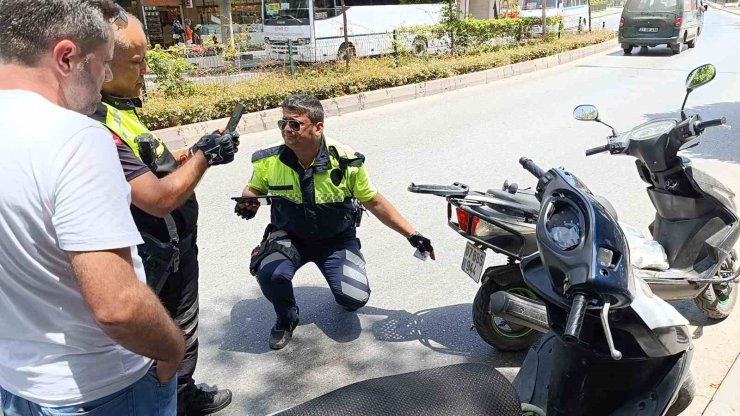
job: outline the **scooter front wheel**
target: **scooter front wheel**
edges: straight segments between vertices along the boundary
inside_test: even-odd
[[[519,267],[505,267],[493,268],[486,271],[489,275],[485,282],[479,289],[475,297],[472,311],[475,328],[481,338],[490,345],[502,351],[517,351],[527,349],[532,345],[543,335],[539,332],[524,326],[510,323],[501,318],[495,316],[490,313],[490,298],[493,293],[500,291],[504,291],[532,299],[537,299],[535,294],[524,284]],[[497,282],[511,282],[504,284]]]
[[[677,416],[687,409],[694,399],[696,389],[693,375],[689,371],[689,375],[681,387],[674,402],[667,411],[666,416]]]

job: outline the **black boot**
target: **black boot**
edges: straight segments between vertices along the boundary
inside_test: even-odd
[[[293,331],[297,326],[299,322],[297,318],[289,324],[282,323],[280,319],[277,319],[274,326],[271,330],[269,343],[271,349],[278,350],[283,348],[289,343],[292,338]]]
[[[224,409],[232,402],[232,392],[227,389],[209,391],[197,386],[193,391],[186,405],[188,416],[199,416],[212,414]]]

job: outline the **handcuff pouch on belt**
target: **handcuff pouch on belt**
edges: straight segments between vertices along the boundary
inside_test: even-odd
[[[359,167],[364,164],[365,158],[362,154],[355,152],[355,157],[351,158],[340,156],[336,146],[329,146],[328,149],[330,153],[338,162],[340,176],[336,179],[338,179],[335,184],[338,185],[346,174],[348,167]],[[352,219],[355,227],[360,227],[365,208],[354,196],[352,189],[348,182],[347,186],[350,191],[353,207],[353,217]]]
[[[259,270],[261,262],[268,256],[274,253],[279,253],[283,255],[288,259],[297,267],[300,263],[300,254],[285,231],[278,230],[270,223],[266,229],[262,241],[258,246],[254,248],[251,254],[250,267],[250,274],[256,276]]]
[[[166,215],[165,220],[170,238],[170,242],[164,242],[147,233],[141,232],[144,243],[138,246],[138,252],[142,260],[146,275],[147,283],[157,295],[159,294],[166,281],[170,274],[179,271],[180,251],[180,242],[175,222],[171,215]]]

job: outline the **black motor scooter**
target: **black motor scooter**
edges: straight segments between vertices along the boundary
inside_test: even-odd
[[[687,94],[682,107],[680,120],[668,119],[654,120],[639,126],[624,134],[611,134],[606,145],[585,151],[587,156],[605,152],[615,155],[634,156],[640,178],[648,185],[647,192],[656,211],[655,219],[649,228],[653,237],[665,250],[670,268],[664,271],[636,269],[637,274],[646,281],[657,295],[666,300],[693,299],[706,316],[713,319],[723,319],[730,315],[738,299],[737,280],[740,274],[737,268],[737,255],[734,248],[740,236],[740,225],[734,198],[735,194],[718,180],[694,167],[688,158],[677,156],[678,151],[699,145],[695,140],[708,128],[725,124],[725,118],[705,121],[698,115],[687,116],[684,111],[688,95],[695,89],[713,80],[716,75],[715,66],[707,64],[692,71],[686,81]],[[574,117],[579,120],[600,122],[597,109],[589,105],[581,105],[574,110]]]
[[[618,134],[613,129],[607,144],[586,151],[587,156],[605,152],[615,155],[627,155],[635,158],[639,175],[648,185],[648,194],[656,210],[655,219],[649,228],[653,237],[665,250],[669,267],[666,271],[635,268],[635,273],[648,284],[655,294],[666,300],[694,299],[696,304],[709,319],[723,319],[730,315],[737,301],[739,272],[735,247],[740,236],[740,224],[734,200],[734,193],[717,180],[692,166],[689,158],[677,156],[678,151],[699,145],[695,141],[707,128],[725,125],[725,118],[703,121],[699,115],[687,116],[684,111],[686,98],[681,110],[681,119],[660,119],[643,124],[626,133]],[[514,294],[498,292],[491,296],[491,314],[537,331],[543,327],[544,308],[536,302]],[[709,64],[698,67],[689,74],[686,81],[687,97],[695,89],[713,80],[716,74],[716,68]],[[591,105],[580,105],[573,112],[577,120],[601,122],[596,108]]]
[[[528,348],[541,337],[541,333],[529,327],[510,322],[490,313],[489,308],[490,296],[494,293],[501,291],[537,301],[536,296],[523,281],[519,266],[523,258],[537,251],[535,228],[540,206],[533,192],[519,191],[515,185],[506,182],[501,190],[491,188],[485,192],[470,190],[468,186],[460,183],[449,185],[422,185],[412,184],[407,188],[410,192],[444,197],[447,203],[447,221],[449,226],[461,236],[468,239],[460,268],[476,282],[480,284],[472,305],[472,317],[475,330],[484,341],[500,350],[516,351]],[[506,256],[507,261],[484,269],[487,250]],[[545,326],[538,329],[543,332],[548,331]]]

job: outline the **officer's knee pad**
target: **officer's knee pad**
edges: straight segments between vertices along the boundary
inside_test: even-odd
[[[353,310],[358,309],[366,305],[369,300],[370,294],[370,289],[368,288],[363,294],[354,291],[350,294],[346,293],[334,293],[335,301],[341,306],[347,309]]]

